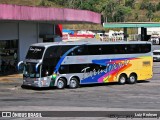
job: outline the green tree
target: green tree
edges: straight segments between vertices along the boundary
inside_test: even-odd
[[[48,0],[49,1],[59,5],[64,6],[66,2],[64,1],[66,0]],[[45,0],[43,0],[45,1],[47,0]]]
[[[43,1],[39,4],[42,6],[52,6],[54,4],[50,1],[46,0],[41,0]]]
[[[147,8],[149,1],[150,0],[143,0],[140,6],[140,9],[143,10]]]
[[[117,4],[115,0],[108,0],[102,7],[102,11],[101,12],[105,20],[107,17],[107,20],[105,21],[112,22],[114,19],[113,20],[114,16]]]
[[[156,7],[157,11],[160,11],[160,2],[159,2]]]
[[[129,7],[134,8],[135,0],[126,0],[125,2],[125,6]]]
[[[152,3],[148,3],[148,7],[147,5],[146,8],[149,12],[150,10],[154,12],[156,11],[156,5]]]
[[[121,5],[116,8],[116,12],[114,16],[114,21],[117,22],[124,22],[127,20],[125,19],[127,15],[127,18],[131,13],[131,8],[130,7],[126,7]]]
[[[156,5],[152,3],[147,0],[143,0],[143,3],[142,1],[140,9],[144,10],[145,9],[149,11],[150,10],[154,12],[156,11]]]
[[[136,12],[134,17],[137,22],[139,19],[138,13]]]
[[[149,10],[146,14],[146,15],[150,22],[151,22],[154,16],[153,13],[153,11]]]
[[[81,9],[86,10],[90,10],[95,12],[99,11],[96,9],[96,5],[100,2],[96,0],[86,0],[82,2],[81,3]]]

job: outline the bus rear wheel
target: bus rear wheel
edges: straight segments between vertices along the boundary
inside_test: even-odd
[[[124,85],[126,83],[127,79],[127,77],[123,74],[121,75],[120,75],[119,79],[119,83],[120,85]]]
[[[135,74],[131,74],[129,77],[128,81],[126,81],[130,84],[133,84],[137,82],[137,76]]]
[[[64,78],[60,78],[57,82],[57,88],[60,89],[64,89],[66,86],[66,80]]]
[[[73,77],[73,79],[72,77],[69,83],[69,88],[74,89],[78,87],[79,86],[79,82],[77,78]]]

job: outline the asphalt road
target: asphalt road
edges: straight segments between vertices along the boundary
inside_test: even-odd
[[[145,82],[141,82],[133,85],[125,84],[127,85],[110,84],[83,86],[77,89],[71,89],[67,88],[63,90],[59,90],[54,88],[50,89],[45,89],[41,90],[37,89],[21,89],[22,79],[12,79],[12,81],[6,82],[0,82],[0,107],[1,111],[28,111],[26,110],[33,111],[78,111],[76,110],[83,111],[129,111],[136,110],[134,111],[145,110],[160,110],[160,62],[154,62],[153,71],[154,74],[152,79]],[[154,46],[154,49],[158,49],[159,46]]]

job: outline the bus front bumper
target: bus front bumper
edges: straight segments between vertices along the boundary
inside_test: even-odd
[[[50,80],[45,78],[24,78],[23,81],[23,85],[27,86],[38,87],[50,87]]]

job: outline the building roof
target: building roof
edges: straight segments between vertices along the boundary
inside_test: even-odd
[[[160,22],[126,22],[122,23],[103,23],[103,27],[106,28],[136,28],[145,27],[143,28],[152,27],[160,27]]]
[[[24,6],[14,5],[4,4],[0,4],[0,20],[16,20],[33,21],[39,21],[52,22],[52,21],[56,23],[56,22],[59,23],[97,23],[97,24],[101,23],[101,16],[99,13],[91,12],[93,11],[84,10],[80,10],[64,8],[60,8],[42,7],[38,7]]]

